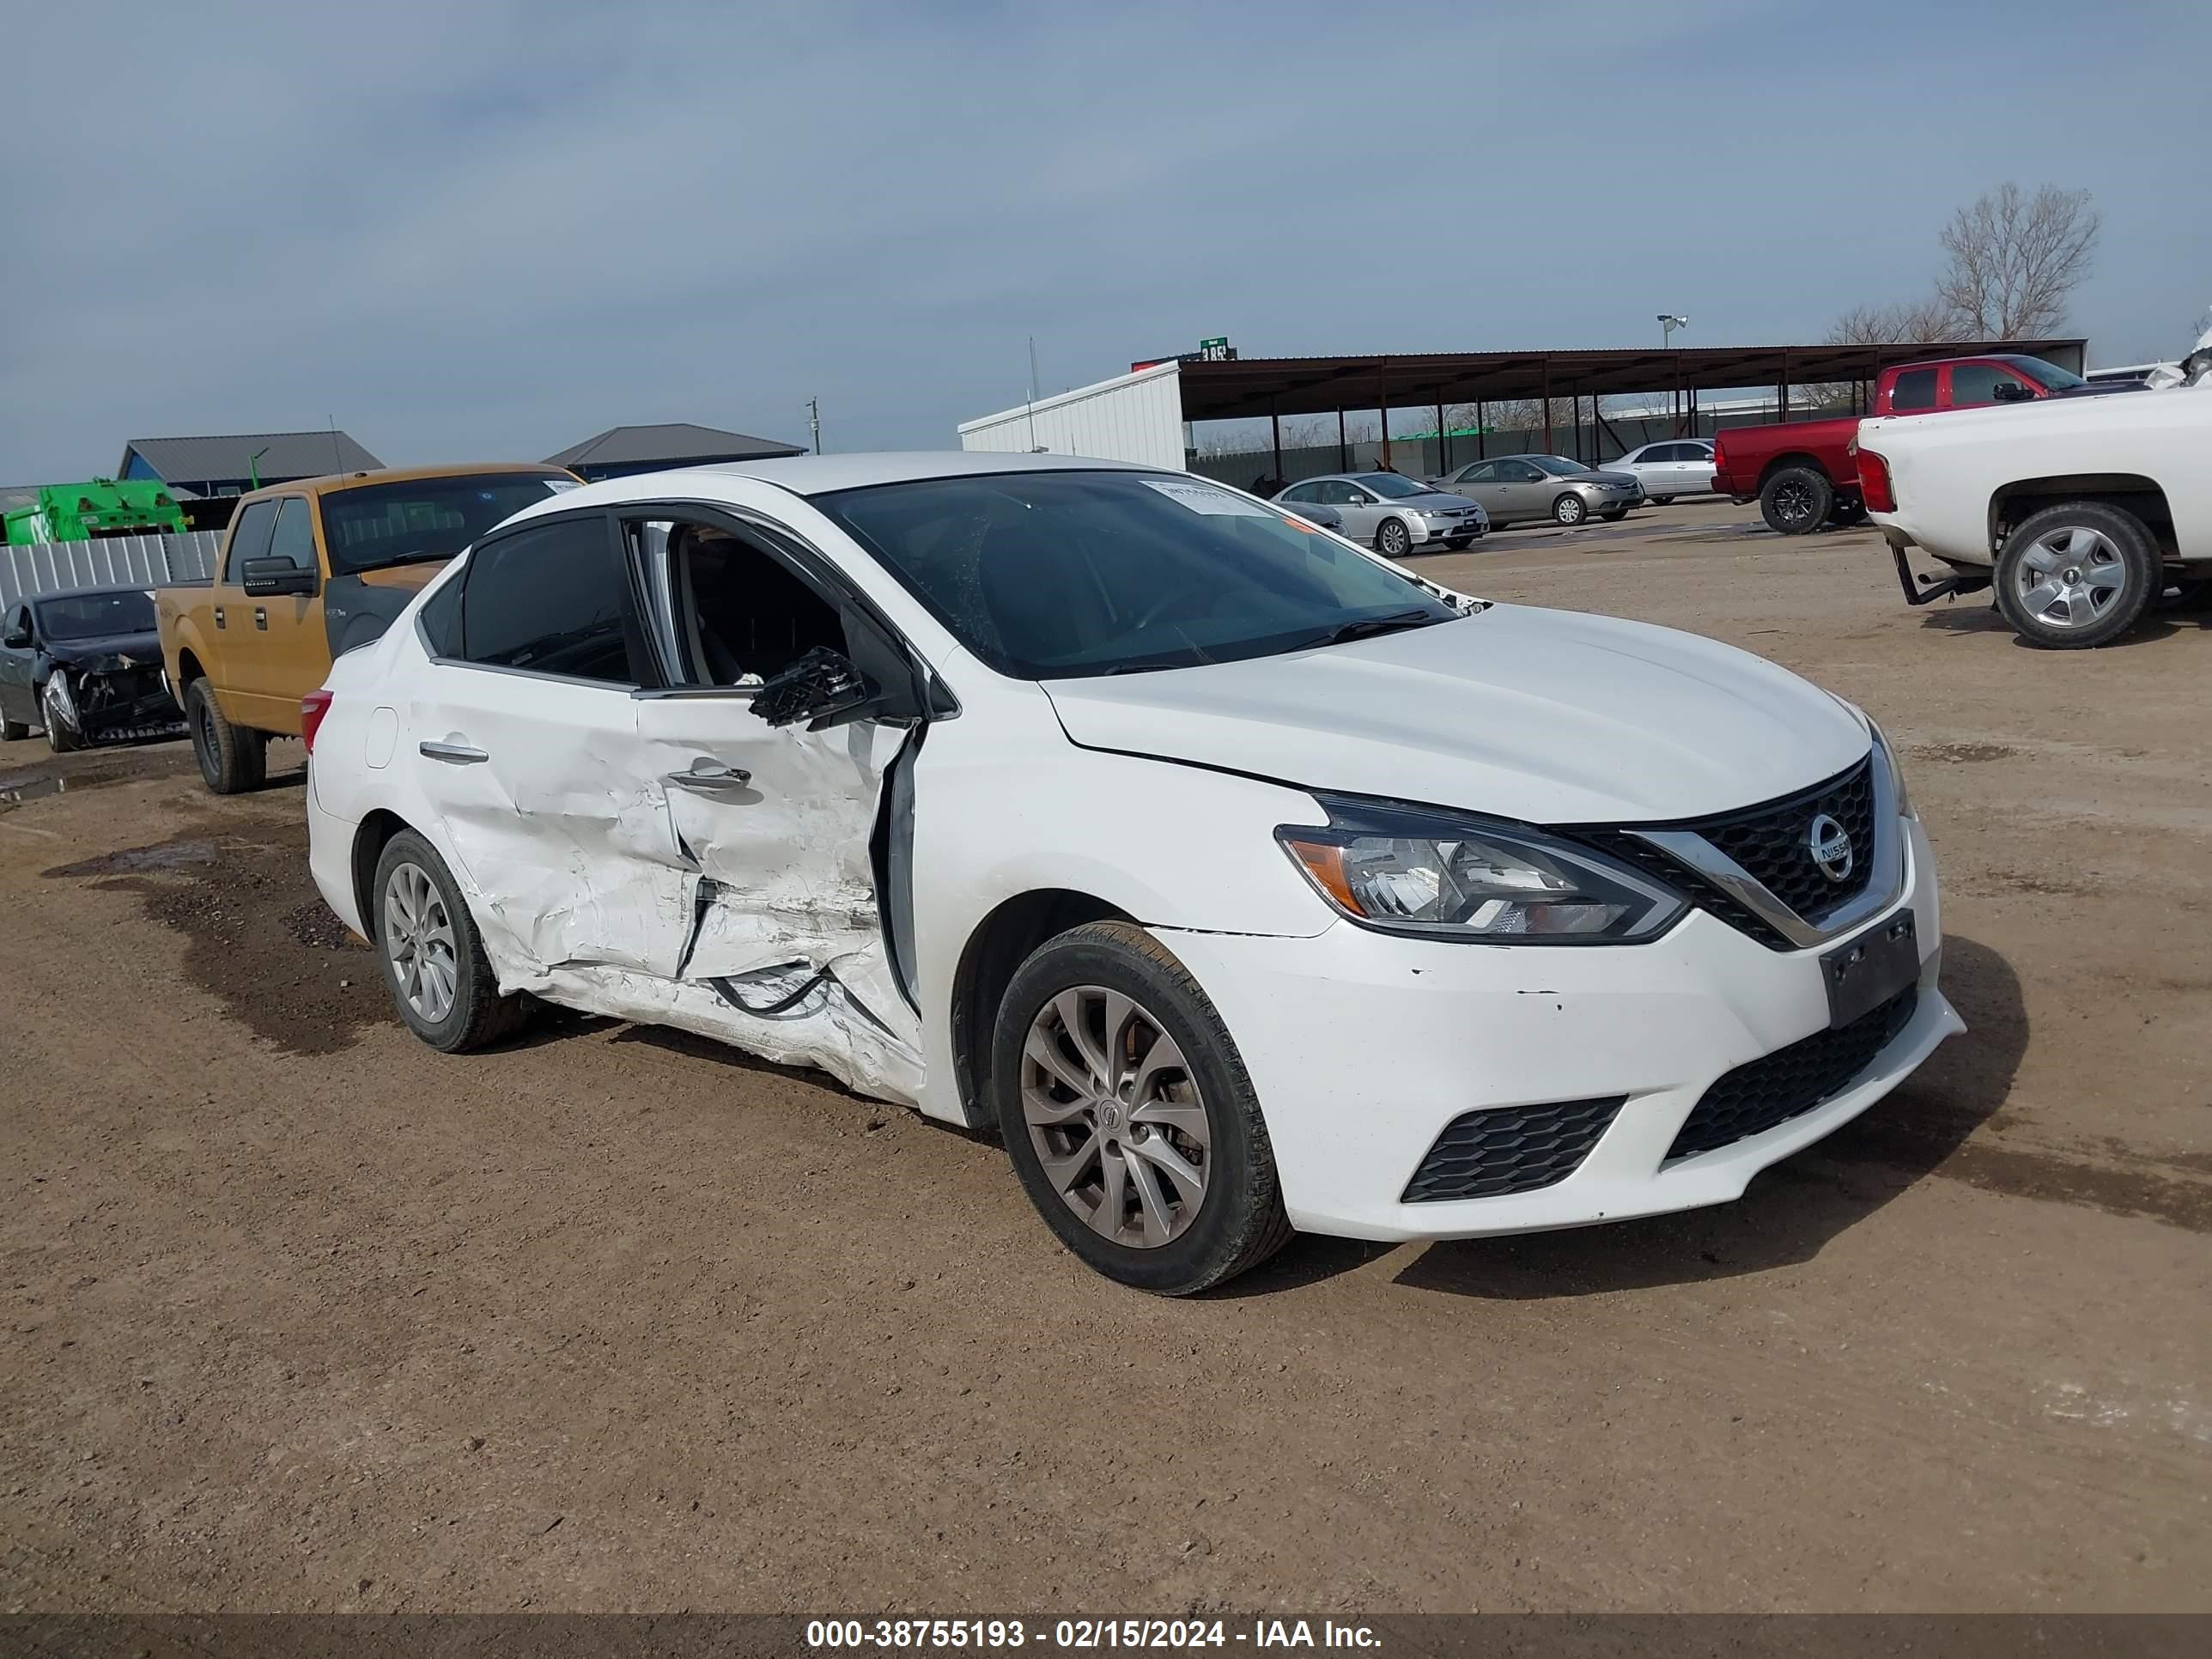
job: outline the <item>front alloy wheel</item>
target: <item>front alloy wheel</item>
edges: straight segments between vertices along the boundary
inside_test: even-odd
[[[1405,556],[1412,545],[1409,530],[1403,522],[1395,518],[1385,521],[1377,532],[1376,550],[1387,557],[1395,559]]]
[[[1265,1260],[1291,1237],[1266,1123],[1237,1045],[1214,1006],[1185,967],[1155,935],[1128,921],[1103,921],[1075,927],[1041,944],[1018,968],[997,1002],[991,1039],[987,1096],[1015,1170],[1039,1214],[1060,1241],[1095,1271],[1126,1285],[1165,1295],[1186,1295],[1206,1289]]]
[[[1553,518],[1562,526],[1572,526],[1583,523],[1588,514],[1587,505],[1580,495],[1572,492],[1566,492],[1558,497],[1553,505]]]
[[[1145,1249],[1164,1245],[1186,1232],[1203,1206],[1211,1162],[1211,1136],[1206,1106],[1180,1048],[1156,1017],[1131,998],[1103,987],[1085,984],[1062,992],[1036,1012],[1024,1047],[1021,1091],[1028,1136],[1049,1183],[1069,1209],[1101,1238]]]

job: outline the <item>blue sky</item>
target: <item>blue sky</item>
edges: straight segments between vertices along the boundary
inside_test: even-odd
[[[1662,309],[1687,313],[1690,344],[1816,339],[1844,307],[1924,291],[1952,210],[2007,179],[2090,190],[2106,221],[2095,271],[2073,307],[2097,362],[2178,355],[2212,300],[2212,220],[2203,211],[2212,6],[1577,0],[1573,5],[1274,3],[573,4],[496,0],[191,8],[79,0],[10,23],[18,61],[99,70],[13,76],[0,172],[0,481],[61,479],[109,470],[129,437],[342,425],[388,461],[539,457],[613,423],[685,419],[800,441],[816,394],[829,448],[951,447],[956,422],[1019,401],[1032,333],[1046,389],[1080,384],[1224,332],[1249,355],[1640,343]]]

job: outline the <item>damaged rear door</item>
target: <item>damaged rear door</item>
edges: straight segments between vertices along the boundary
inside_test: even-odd
[[[634,691],[654,678],[614,519],[602,511],[536,519],[479,543],[461,575],[425,606],[422,625],[433,653],[407,713],[411,751],[400,763],[414,769],[483,906],[483,922],[508,978],[535,989],[554,970],[621,969],[665,978],[675,974],[690,906],[688,885],[664,856],[667,817],[659,791],[639,772]]]
[[[665,803],[665,859],[685,884],[690,904],[679,937],[671,940],[678,979],[711,990],[727,1016],[729,1041],[787,1063],[816,1064],[864,1091],[911,1102],[921,1085],[919,1021],[911,981],[903,870],[910,832],[910,770],[923,729],[918,666],[890,631],[811,549],[768,521],[696,506],[627,508],[623,523],[664,686],[635,693],[641,772]]]

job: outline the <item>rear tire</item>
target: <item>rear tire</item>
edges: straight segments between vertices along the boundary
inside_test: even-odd
[[[1812,533],[1828,520],[1834,505],[1834,489],[1826,477],[1814,467],[1799,465],[1785,467],[1773,474],[1762,487],[1759,498],[1762,516],[1769,527],[1779,534],[1794,536]]]
[[[2041,648],[2090,648],[2110,642],[2132,629],[2163,589],[2162,570],[2149,531],[2132,514],[2099,502],[2063,503],[2034,514],[2010,532],[1995,564],[1995,599],[1999,611],[2023,640]]]
[[[194,752],[205,786],[212,793],[228,795],[258,789],[265,780],[265,735],[231,723],[220,709],[208,681],[203,678],[192,680],[185,690],[185,708]]]
[[[1404,557],[1410,550],[1412,544],[1410,531],[1402,520],[1393,518],[1385,520],[1377,529],[1375,544],[1376,550],[1385,557],[1395,560]]]
[[[1560,495],[1553,504],[1552,515],[1556,522],[1564,526],[1572,526],[1581,525],[1588,517],[1588,507],[1580,495],[1570,491]]]
[[[364,916],[397,1013],[418,1038],[443,1053],[457,1053],[481,1048],[510,1035],[527,1021],[528,1004],[521,995],[503,997],[465,900],[441,855],[416,832],[404,830],[386,842],[370,888],[368,913]]]
[[[995,1016],[991,1087],[1004,1140],[1023,1185],[1048,1228],[1090,1267],[1120,1284],[1177,1297],[1206,1290],[1265,1261],[1291,1237],[1264,1120],[1238,1050],[1212,1004],[1181,963],[1154,936],[1132,923],[1111,921],[1079,926],[1046,942],[1017,970]],[[1059,1182],[1046,1171],[1047,1156],[1059,1162]],[[1172,1058],[1160,1061],[1160,1043],[1173,1044]]]

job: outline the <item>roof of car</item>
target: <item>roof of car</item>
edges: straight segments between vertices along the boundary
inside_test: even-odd
[[[755,477],[807,497],[876,485],[939,478],[1054,471],[1162,471],[1118,461],[1060,455],[957,451],[815,455],[709,465],[624,476],[593,483],[559,497],[559,509],[684,495],[688,491],[714,495],[718,481]]]

